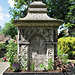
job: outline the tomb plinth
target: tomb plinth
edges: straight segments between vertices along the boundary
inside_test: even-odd
[[[57,28],[58,28],[60,24],[61,26],[63,22],[62,20],[50,18],[47,14],[47,10],[46,6],[47,8],[46,4],[43,3],[42,0],[34,0],[34,2],[33,2],[29,5],[28,12],[27,16],[23,18],[21,18],[18,20],[14,20],[14,24],[18,27],[18,59],[19,63],[23,65],[23,66],[26,65],[27,67],[26,69],[30,70],[30,66],[31,66],[33,62],[34,64],[35,70],[41,70],[40,64],[42,64],[46,66],[47,68],[48,64],[48,60],[52,58],[53,63],[54,61],[54,60],[57,55]]]

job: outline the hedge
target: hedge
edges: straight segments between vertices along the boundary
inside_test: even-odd
[[[59,38],[58,41],[58,46],[60,51],[65,54],[68,54],[69,58],[74,58],[75,56],[75,37],[65,37],[63,38]]]

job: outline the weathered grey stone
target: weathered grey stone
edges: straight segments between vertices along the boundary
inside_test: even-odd
[[[56,72],[50,73],[51,72],[47,73],[48,72],[40,73],[35,72],[37,73],[34,72],[34,73],[29,72],[31,73],[3,73],[3,75],[63,75],[63,73],[61,71],[60,73]]]
[[[48,61],[51,57],[53,62],[54,62],[54,60],[57,55],[57,30],[58,26],[62,24],[64,22],[61,20],[59,20],[51,18],[47,15],[47,11],[46,4],[42,3],[42,1],[40,0],[36,0],[30,4],[28,9],[28,13],[26,17],[22,18],[21,18],[18,20],[14,20],[14,23],[17,27],[18,25],[18,56],[19,62],[20,64],[28,66],[26,69],[30,69],[32,63],[33,61],[35,70],[41,70],[40,64],[41,64],[45,65],[46,69],[48,65]],[[26,64],[23,63],[26,62]]]

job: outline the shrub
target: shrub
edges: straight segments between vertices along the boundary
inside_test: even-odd
[[[7,52],[5,55],[9,58],[8,60],[10,63],[10,67],[11,67],[15,60],[14,59],[16,58],[17,54],[17,42],[13,40],[10,40],[8,45],[6,46]]]
[[[62,54],[64,55],[59,55],[59,57],[64,65],[68,64],[68,55],[66,54]]]
[[[0,58],[0,62],[3,62],[3,58]]]
[[[0,43],[0,50],[5,49],[5,45],[6,47],[5,43]]]
[[[57,68],[58,69],[62,72],[63,72],[64,75],[72,75],[72,73],[69,68],[72,67],[70,68],[74,68],[74,64],[72,63],[63,64],[65,63],[65,61],[61,61],[62,59],[58,57],[57,56],[55,62],[54,60],[55,64],[55,65]],[[70,74],[67,73],[70,72]],[[66,54],[66,56],[67,56],[67,55]]]
[[[59,49],[62,53],[67,54],[68,54],[70,59],[72,56],[72,59],[75,55],[75,37],[64,37],[66,38],[62,38],[58,39],[58,45]]]
[[[59,50],[59,46],[58,49],[58,51],[57,52],[58,56],[60,56],[64,54]]]

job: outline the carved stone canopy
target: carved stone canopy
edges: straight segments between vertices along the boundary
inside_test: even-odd
[[[42,0],[34,0],[34,2],[33,2],[29,5],[28,12],[27,16],[23,18],[21,18],[18,20],[14,20],[14,24],[17,26],[25,26],[26,25],[27,26],[27,23],[39,23],[37,22],[42,23],[50,23],[47,25],[52,26],[56,26],[57,27],[63,23],[63,20],[55,19],[51,18],[47,15],[47,11],[48,13],[46,6],[47,8],[46,4],[43,3]],[[26,24],[24,24],[25,22]],[[31,26],[33,26],[32,24]],[[41,26],[41,25],[40,24],[40,26]]]

